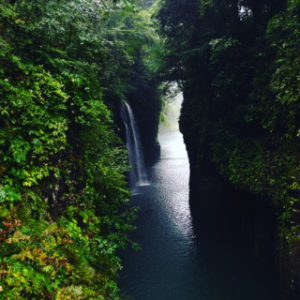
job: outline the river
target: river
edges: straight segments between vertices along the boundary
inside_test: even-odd
[[[148,170],[148,174],[150,185],[138,188],[133,196],[132,204],[140,207],[140,212],[136,222],[137,230],[131,238],[141,245],[141,251],[128,250],[123,256],[124,268],[121,274],[120,285],[124,300],[273,300],[277,299],[277,292],[275,275],[270,264],[258,262],[252,252],[247,250],[247,245],[234,238],[229,239],[216,236],[214,226],[206,226],[204,230],[197,225],[192,217],[189,204],[189,163],[182,137],[177,127],[170,127],[160,129],[159,142],[161,146],[161,156],[158,162]]]

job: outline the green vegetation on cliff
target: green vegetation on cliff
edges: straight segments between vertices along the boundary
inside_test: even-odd
[[[161,24],[161,32],[165,39],[166,52],[163,70],[167,79],[180,81],[183,87],[184,101],[181,119],[181,129],[184,135],[193,168],[203,173],[208,168],[213,168],[235,186],[252,192],[262,198],[271,199],[272,203],[277,209],[279,215],[282,246],[288,249],[285,253],[289,253],[286,258],[289,271],[287,285],[300,293],[300,166],[299,162],[300,144],[300,7],[300,1],[214,0],[163,0],[157,16]]]
[[[127,233],[133,229],[132,222],[134,210],[128,207],[129,195],[124,174],[128,171],[126,151],[116,132],[111,110],[116,111],[119,102],[127,97],[129,89],[133,95],[141,93],[140,88],[134,81],[132,69],[140,65],[139,74],[148,74],[142,55],[154,41],[148,28],[146,19],[133,1],[61,0],[8,1],[2,0],[0,4],[0,203],[0,299],[119,299],[119,291],[116,281],[121,264],[116,252],[129,244]],[[156,90],[158,84],[149,75],[145,81],[149,89]]]

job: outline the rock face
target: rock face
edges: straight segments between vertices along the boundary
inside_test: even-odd
[[[137,120],[140,129],[141,141],[144,152],[144,156],[146,165],[150,165],[158,158],[160,149],[157,139],[158,129],[159,123],[159,119],[161,107],[159,96],[156,92],[146,87],[143,93],[139,95],[133,95],[129,97],[132,108]]]
[[[201,107],[201,99],[199,99],[197,86],[190,83],[186,87],[180,123],[180,128],[183,134],[187,148],[191,166],[191,209],[196,219],[205,220],[212,226],[225,226],[219,223],[219,219],[232,219],[233,224],[233,235],[236,229],[249,244],[249,248],[253,250],[258,260],[268,260],[277,272],[281,290],[281,299],[288,300],[294,300],[299,299],[300,245],[297,239],[289,244],[283,236],[284,229],[281,219],[282,210],[277,205],[272,193],[266,193],[262,190],[258,191],[252,188],[251,183],[245,175],[237,182],[232,181],[233,171],[242,172],[248,168],[254,172],[253,166],[256,160],[248,161],[246,155],[241,157],[244,161],[244,166],[238,163],[235,170],[231,167],[230,156],[226,156],[226,151],[230,146],[227,141],[214,134],[215,129],[205,116],[208,112],[205,107]],[[220,164],[216,157],[220,152],[221,147],[223,147],[223,158],[228,159]],[[256,150],[249,145],[248,153]],[[234,139],[243,141],[243,137],[241,138],[237,135]],[[235,147],[236,141],[233,140],[231,147]],[[251,136],[247,135],[247,139],[251,140]],[[251,171],[248,176],[252,177]]]
[[[159,154],[159,146],[157,139],[160,115],[161,107],[161,95],[159,89],[160,82],[154,78],[152,78],[146,74],[141,63],[137,63],[134,67],[131,77],[131,81],[133,86],[133,89],[127,93],[127,101],[131,106],[139,128],[146,165],[152,164],[157,158]]]
[[[237,189],[241,189],[252,195],[247,201],[257,208],[257,198],[268,204],[276,216],[278,227],[274,248],[278,253],[276,262],[280,275],[284,299],[300,299],[300,289],[300,174],[299,155],[300,149],[299,134],[300,107],[298,82],[300,65],[299,55],[300,35],[299,3],[291,3],[260,1],[251,1],[239,10],[233,1],[215,2],[206,5],[204,1],[166,1],[160,15],[162,30],[168,40],[169,54],[167,63],[172,67],[170,75],[182,82],[184,99],[180,123],[180,128],[184,136],[191,164],[192,180],[207,180],[212,177],[218,177]],[[201,6],[197,9],[189,9],[188,2]],[[202,200],[191,199],[192,203]]]
[[[148,70],[141,58],[139,58],[132,68],[131,76],[128,79],[130,86],[125,95],[126,101],[130,106],[132,110],[139,130],[145,164],[150,165],[158,158],[160,150],[159,145],[157,140],[160,116],[161,108],[161,100],[162,94],[159,88],[161,82],[159,79],[153,78],[153,75],[148,74]],[[114,104],[111,108],[114,113],[116,125],[119,130],[119,134],[125,142],[126,138],[126,131],[120,114],[122,102],[119,98],[112,101]]]

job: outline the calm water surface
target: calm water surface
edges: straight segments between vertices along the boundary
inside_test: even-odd
[[[161,159],[149,170],[150,186],[140,188],[139,193],[133,196],[133,203],[141,208],[137,224],[138,230],[134,233],[132,238],[140,244],[142,250],[137,252],[129,251],[124,254],[124,268],[120,280],[124,300],[261,300],[277,300],[274,275],[269,267],[256,262],[255,258],[235,240],[225,239],[215,235],[214,229],[209,227],[204,230],[199,230],[191,217],[189,202],[189,163],[181,134],[177,131],[167,130],[161,130],[159,137],[161,148]]]

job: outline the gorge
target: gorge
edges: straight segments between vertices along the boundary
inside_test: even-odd
[[[278,281],[272,257],[273,246],[272,242],[273,229],[272,216],[268,216],[268,210],[258,205],[254,214],[250,199],[247,208],[241,208],[240,201],[246,201],[246,196],[233,190],[226,189],[216,181],[210,192],[206,187],[206,194],[202,187],[197,189],[192,184],[190,193],[189,174],[189,163],[183,140],[178,127],[179,114],[182,100],[182,94],[180,94],[166,105],[164,121],[161,125],[158,137],[161,149],[161,155],[157,162],[151,167],[147,168],[149,175],[149,186],[134,187],[132,203],[140,208],[139,216],[136,222],[137,230],[132,237],[142,248],[138,252],[127,251],[123,258],[124,262],[124,269],[121,274],[121,289],[124,300],[148,300],[159,299],[170,300],[175,299],[204,300],[208,299],[215,300],[223,299],[238,300],[242,299],[249,300],[272,300],[279,299]],[[198,203],[198,207],[190,208],[190,203]],[[193,177],[197,184],[199,187],[199,180]]]
[[[70,300],[174,300],[300,300],[300,0],[0,0],[0,299],[11,300],[41,299]]]

